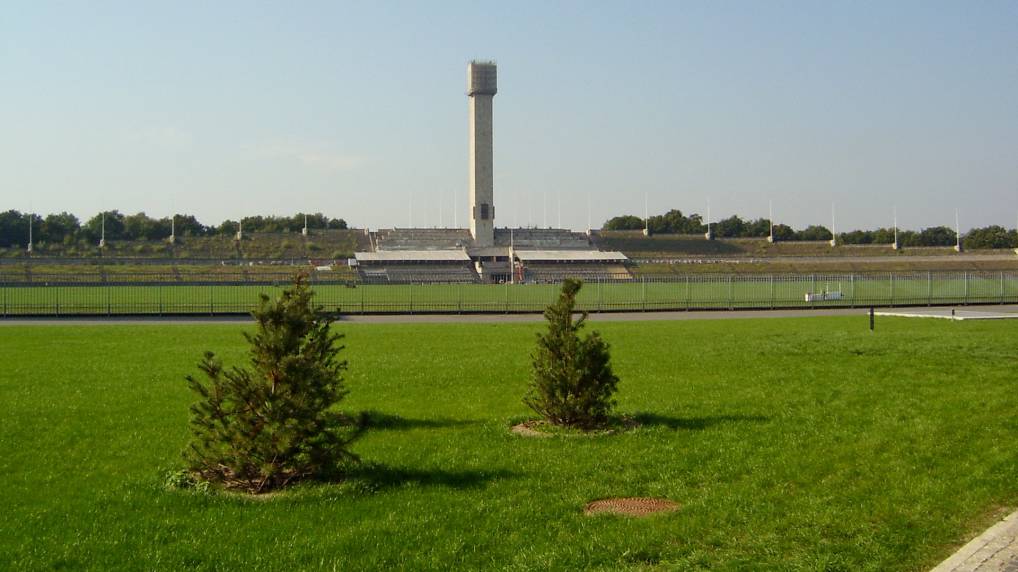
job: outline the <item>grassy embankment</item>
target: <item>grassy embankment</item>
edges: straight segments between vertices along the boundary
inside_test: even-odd
[[[231,236],[178,237],[177,241],[172,245],[165,241],[129,241],[109,240],[101,251],[95,243],[81,241],[68,244],[37,242],[34,246],[33,257],[132,259],[163,261],[197,259],[219,260],[296,259],[340,259],[352,256],[355,251],[368,249],[367,239],[362,230],[315,230],[307,238],[298,233],[245,233],[244,240],[238,242]],[[0,248],[0,257],[11,258],[28,258],[23,248]]]
[[[746,273],[881,272],[930,271],[971,271],[1018,270],[1018,257],[1009,249],[969,251],[965,254],[998,256],[995,260],[974,260],[966,256],[959,257],[953,249],[936,247],[892,249],[890,245],[840,245],[832,247],[826,242],[785,242],[769,243],[764,239],[717,239],[709,242],[701,236],[679,235],[660,235],[645,237],[638,232],[609,232],[595,234],[595,242],[601,249],[621,251],[631,258],[650,261],[634,267],[635,272],[646,275],[676,273]],[[665,263],[667,259],[680,263]]]
[[[642,418],[642,427],[621,435],[588,439],[524,439],[508,434],[509,423],[529,416],[521,401],[536,324],[386,325],[346,324],[349,364],[347,411],[374,411],[375,428],[353,448],[364,460],[341,484],[312,484],[263,500],[165,490],[162,475],[177,466],[187,438],[187,406],[193,399],[182,380],[206,348],[215,349],[233,364],[245,359],[239,326],[0,327],[0,399],[4,404],[0,464],[0,569],[480,569],[606,569],[659,567],[663,569],[926,570],[1018,501],[1018,435],[1014,345],[1018,323],[881,320],[870,334],[863,317],[596,324],[612,345],[620,382],[619,410]],[[645,519],[582,516],[582,504],[595,498],[629,496],[663,496],[681,503],[680,511]]]

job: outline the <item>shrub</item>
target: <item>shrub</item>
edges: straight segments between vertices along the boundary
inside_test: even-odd
[[[189,469],[198,479],[258,494],[301,479],[327,477],[337,474],[343,461],[355,458],[347,449],[354,436],[349,419],[333,409],[346,393],[341,379],[347,362],[339,360],[341,334],[330,332],[331,317],[312,304],[312,293],[305,274],[299,274],[292,285],[274,301],[262,294],[260,307],[252,313],[256,321],[256,333],[244,335],[250,346],[251,367],[225,369],[212,352],[206,352],[199,366],[204,375],[201,380],[189,375],[187,381],[200,400],[191,407],[191,443],[183,453]]]
[[[532,354],[532,368],[530,389],[523,402],[541,415],[549,423],[588,430],[605,426],[615,402],[613,398],[618,381],[611,368],[609,346],[595,330],[582,339],[578,334],[585,324],[587,313],[583,312],[580,318],[574,321],[573,316],[576,295],[583,285],[580,280],[568,279],[564,281],[558,301],[547,308],[544,314],[548,324],[548,332],[538,334],[536,351]]]

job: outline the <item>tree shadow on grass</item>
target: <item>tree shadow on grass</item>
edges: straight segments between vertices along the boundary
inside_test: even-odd
[[[369,430],[404,430],[420,428],[446,428],[476,425],[479,421],[452,419],[414,419],[377,411],[369,410],[361,413],[361,425]]]
[[[424,470],[401,467],[392,467],[377,463],[364,462],[348,469],[345,476],[348,480],[354,481],[371,490],[375,491],[408,486],[436,486],[457,489],[468,489],[481,487],[492,481],[517,477],[516,473],[505,470],[452,470],[436,469]]]
[[[674,430],[704,430],[713,426],[731,423],[758,423],[768,421],[769,417],[757,415],[720,415],[682,418],[666,416],[652,413],[642,413],[634,415],[634,419],[642,426],[662,426]]]

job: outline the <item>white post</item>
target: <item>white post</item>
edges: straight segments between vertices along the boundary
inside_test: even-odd
[[[307,220],[307,216],[305,213],[304,218],[304,225],[302,231],[302,235],[306,237],[309,233]]]
[[[33,250],[33,216],[30,212],[28,216],[29,220],[27,253],[31,254]]]
[[[105,247],[105,212],[101,212],[101,237],[99,243],[99,248],[101,249]]]
[[[168,240],[170,244],[175,244],[175,214],[171,214],[171,234]]]
[[[236,234],[235,239],[237,241],[241,241],[243,238],[242,223],[242,219],[241,217],[238,221],[238,230]]]
[[[514,244],[514,230],[510,228],[510,242],[509,249],[510,277],[510,284],[514,284],[515,276]]]

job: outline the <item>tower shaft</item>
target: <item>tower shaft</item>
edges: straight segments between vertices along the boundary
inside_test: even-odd
[[[484,62],[471,62],[468,66],[469,158],[469,172],[470,228],[476,246],[492,246],[494,242],[493,169],[493,125],[492,121],[493,99],[496,92],[496,68],[494,63]]]

